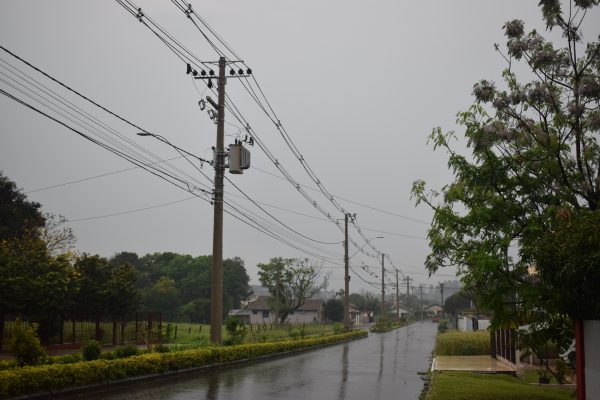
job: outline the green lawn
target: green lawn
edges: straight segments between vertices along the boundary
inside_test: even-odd
[[[317,335],[324,333],[333,333],[333,324],[308,324],[304,326],[300,325],[289,325],[278,327],[275,325],[247,325],[246,327],[248,332],[246,338],[246,342],[268,341],[288,337],[292,334],[298,334],[303,327],[306,336]],[[170,343],[181,344],[191,344],[209,341],[210,335],[210,326],[206,325],[185,323],[167,323],[171,325],[171,338]],[[166,330],[167,322],[163,323],[163,335],[166,335]],[[227,333],[224,328],[222,335],[224,339],[228,337]],[[175,338],[175,327],[177,327],[177,334]]]
[[[573,400],[572,391],[568,389],[554,388],[532,385],[512,376],[501,374],[494,375],[488,374],[477,374],[466,372],[436,372],[433,377],[433,381],[428,394],[426,400],[521,400]]]

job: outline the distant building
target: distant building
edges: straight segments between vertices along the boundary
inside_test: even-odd
[[[276,310],[269,305],[272,296],[260,295],[254,296],[248,300],[246,309],[249,313],[250,323],[255,324],[268,324],[276,322]],[[294,324],[311,323],[319,323],[323,321],[323,308],[324,302],[321,300],[306,300],[304,304],[297,310],[289,314],[285,322]]]

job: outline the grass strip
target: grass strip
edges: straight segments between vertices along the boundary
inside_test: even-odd
[[[83,361],[69,364],[33,366],[0,371],[0,397],[14,396],[44,392],[52,392],[67,388],[113,381],[142,375],[159,374],[171,371],[211,365],[215,365],[293,351],[331,343],[363,337],[367,335],[367,331],[353,331],[347,333],[314,337],[298,340],[291,340],[262,343],[254,343],[223,347],[210,347],[167,353],[151,353],[122,359],[108,360]]]
[[[491,353],[490,344],[490,334],[486,331],[465,332],[455,331],[451,331],[438,335],[436,339],[435,352],[436,355],[447,356],[459,356],[482,355],[487,355]]]
[[[543,400],[565,400],[572,399],[572,390],[532,385],[512,376],[501,374],[478,374],[467,372],[435,372],[426,400],[529,400],[536,399]]]

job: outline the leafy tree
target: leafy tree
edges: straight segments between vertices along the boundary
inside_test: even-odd
[[[450,314],[457,315],[460,311],[467,310],[471,308],[471,299],[467,297],[463,292],[457,292],[445,299],[444,306],[444,311]]]
[[[589,293],[588,282],[598,287],[598,275],[587,265],[598,265],[598,250],[576,231],[588,221],[595,221],[600,199],[600,148],[598,141],[600,126],[600,47],[598,42],[583,43],[582,29],[587,12],[599,3],[594,0],[573,0],[564,11],[559,0],[541,0],[540,5],[548,30],[557,30],[562,34],[563,47],[557,47],[534,30],[526,34],[523,21],[513,20],[505,24],[506,50],[497,49],[508,65],[503,72],[504,84],[500,89],[494,82],[482,80],[472,88],[476,102],[468,111],[459,113],[458,122],[464,126],[469,154],[461,154],[451,141],[457,137],[436,127],[430,137],[435,149],[444,149],[449,155],[448,164],[455,180],[438,191],[427,192],[423,181],[414,182],[412,193],[418,203],[427,203],[435,212],[428,235],[431,251],[425,262],[430,274],[447,265],[457,266],[464,283],[475,290],[483,306],[493,310],[493,326],[530,323],[535,335],[549,335],[564,344],[572,337],[570,323],[564,316],[580,318],[574,307],[573,293]],[[515,67],[520,62],[527,68],[532,81],[523,83],[518,79]],[[558,277],[580,276],[571,280],[567,291]],[[549,251],[562,262],[553,262],[543,251]],[[544,240],[557,244],[563,245],[549,250]],[[540,270],[536,276],[528,273],[533,269]]]
[[[324,312],[325,316],[329,321],[338,322],[342,322],[343,318],[344,307],[342,301],[338,299],[329,299],[324,306]]]
[[[16,184],[3,175],[0,170],[0,241],[23,238],[24,236],[37,235],[39,229],[43,227],[45,223],[44,217],[40,210],[41,206],[39,203],[29,201],[26,196],[17,188]]]
[[[139,296],[135,286],[136,276],[134,267],[129,264],[113,265],[105,258],[95,255],[84,254],[76,260],[74,267],[78,276],[76,282],[77,292],[76,303],[82,313],[98,317],[105,313],[117,317],[136,309],[139,303]]]
[[[244,266],[244,262],[240,257],[235,257],[231,259],[227,259],[223,261],[223,290],[225,295],[231,297],[232,303],[232,307],[237,309],[241,308],[241,301],[249,297],[252,293],[249,284],[249,277]]]
[[[365,297],[358,293],[351,293],[349,296],[349,301],[351,305],[352,305],[360,311],[365,311],[367,310],[366,305],[366,301]]]
[[[278,257],[276,258],[271,258],[269,264],[257,264],[258,273],[261,284],[267,288],[273,297],[271,307],[277,311],[279,316],[279,320],[282,324],[291,312],[295,311],[301,307],[305,302],[308,299],[320,290],[320,286],[317,282],[320,274],[320,270],[315,263],[311,262],[307,259],[286,259]],[[276,305],[275,299],[279,299]]]

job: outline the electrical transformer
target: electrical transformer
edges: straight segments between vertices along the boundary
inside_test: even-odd
[[[229,151],[229,172],[233,174],[242,174],[244,170],[250,168],[250,151],[243,147],[241,143],[231,144]]]

